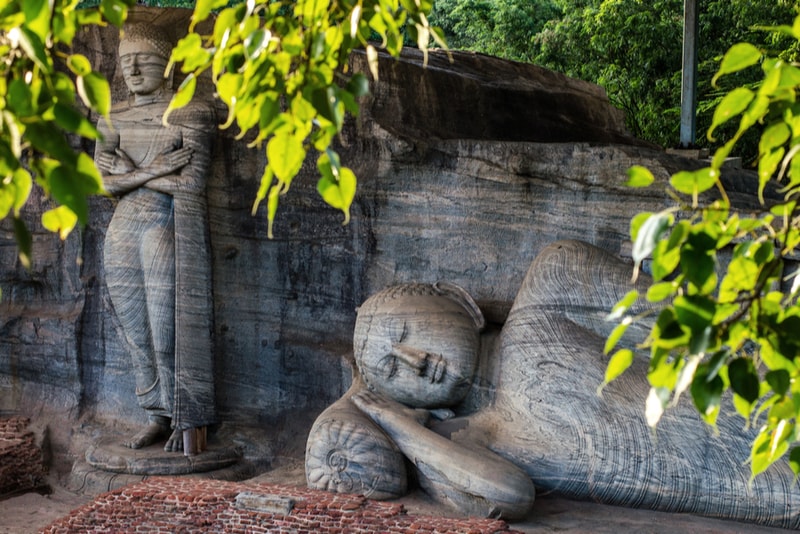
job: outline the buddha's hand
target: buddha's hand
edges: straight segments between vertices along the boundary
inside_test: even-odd
[[[96,155],[95,162],[99,170],[106,175],[118,175],[130,173],[136,170],[136,166],[131,159],[123,150],[116,148],[113,154],[109,152],[102,152]]]
[[[430,413],[426,410],[409,408],[387,397],[371,391],[363,391],[354,395],[351,400],[360,410],[382,427],[391,420],[406,419],[425,426]]]
[[[184,147],[175,149],[170,148],[162,152],[146,167],[145,171],[155,177],[159,177],[176,173],[190,162],[192,157],[193,149],[188,147]]]

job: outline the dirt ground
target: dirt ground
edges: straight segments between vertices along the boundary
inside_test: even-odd
[[[545,496],[538,498],[531,515],[524,522],[511,524],[511,528],[527,533],[582,533],[619,534],[625,532],[664,534],[678,532],[691,532],[697,534],[720,534],[724,533],[743,534],[775,534],[789,531],[687,515],[628,509],[591,503],[569,501]],[[33,492],[16,496],[0,501],[0,534],[30,534],[35,533],[72,510],[92,500],[91,496],[79,495],[66,490],[56,480],[50,479],[52,493],[45,495]],[[304,485],[302,463],[296,462],[259,476],[251,480],[291,485]],[[450,512],[434,505],[421,494],[415,493],[401,500],[409,514],[447,516]]]

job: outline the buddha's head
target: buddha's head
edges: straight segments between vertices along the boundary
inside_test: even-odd
[[[389,288],[372,296],[359,308],[354,335],[354,354],[357,366],[368,387],[408,406],[427,408],[452,406],[462,401],[469,389],[474,375],[480,348],[480,333],[484,325],[484,319],[477,305],[464,290],[451,284],[409,284]]]
[[[165,74],[172,48],[172,43],[160,28],[151,24],[133,23],[124,27],[119,47],[119,54],[123,77],[128,88],[135,95],[150,95],[163,90],[167,84]]]

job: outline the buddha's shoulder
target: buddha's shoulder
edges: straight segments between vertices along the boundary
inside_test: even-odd
[[[175,125],[203,125],[207,124],[212,125],[216,125],[217,121],[216,111],[212,103],[205,99],[193,99],[183,107],[172,110],[168,118],[169,123]]]

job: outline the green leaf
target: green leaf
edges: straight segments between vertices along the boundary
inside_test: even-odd
[[[784,369],[779,369],[777,370],[769,371],[765,376],[765,380],[776,395],[781,396],[786,394],[790,385],[790,377],[789,372]]]
[[[650,170],[642,166],[635,165],[627,170],[628,179],[624,185],[631,187],[645,187],[651,185],[654,180],[654,176]]]
[[[606,318],[606,321],[614,321],[620,318],[637,300],[639,294],[637,290],[631,290],[621,299],[615,304],[610,313]]]
[[[646,420],[649,427],[655,428],[663,414],[669,400],[669,390],[665,388],[652,387],[648,395],[646,402]]]
[[[54,105],[53,110],[55,121],[60,127],[67,131],[75,133],[89,139],[98,139],[100,136],[99,132],[89,119],[74,108],[59,102]]]
[[[355,98],[359,98],[368,94],[369,94],[369,83],[367,77],[362,73],[355,73],[348,82],[346,88]]]
[[[176,109],[182,108],[190,102],[194,95],[196,88],[196,78],[193,73],[190,73],[184,80],[176,91],[162,117],[162,123],[165,127],[169,127],[168,119],[170,114]]]
[[[607,339],[605,343],[604,350],[604,354],[608,354],[616,345],[624,334],[631,322],[630,318],[626,318],[626,319],[615,327]]]
[[[762,154],[758,162],[759,194],[759,200],[763,205],[764,201],[763,192],[767,184],[773,176],[783,158],[785,150],[782,146],[781,148],[765,154]]]
[[[317,189],[320,195],[327,204],[334,208],[339,209],[345,214],[345,220],[343,224],[349,223],[349,209],[355,195],[356,185],[356,178],[354,173],[346,167],[341,167],[338,180],[334,180],[327,176],[322,176],[318,182]]]
[[[64,165],[60,165],[50,172],[49,178],[50,190],[55,200],[68,209],[69,213],[76,217],[76,221],[80,220],[84,223],[88,218],[88,205],[81,178],[75,169],[70,168]],[[62,239],[68,234],[74,226],[73,222]],[[62,212],[59,212],[59,220],[65,220]],[[50,216],[51,225],[54,216]],[[43,214],[43,223],[44,225],[45,219]],[[45,224],[46,228],[53,230]]]
[[[720,125],[743,112],[748,106],[753,99],[755,95],[751,90],[743,87],[739,87],[729,92],[716,107],[713,116],[712,123],[707,134],[710,140],[714,130]]]
[[[783,145],[789,140],[791,133],[789,126],[784,122],[777,122],[770,125],[763,131],[759,144],[759,153],[763,155],[770,152],[776,148]]]
[[[761,51],[753,45],[748,43],[739,43],[734,45],[727,51],[722,60],[718,71],[712,79],[712,85],[716,85],[716,81],[721,76],[739,71],[755,64],[761,59],[762,55]]]
[[[21,209],[27,201],[31,192],[33,182],[30,173],[25,169],[21,167],[14,171],[11,183],[6,187],[13,189],[12,206],[15,217],[19,217]],[[7,212],[1,216],[5,217]]]
[[[673,219],[671,215],[661,212],[649,216],[643,223],[637,232],[637,236],[632,249],[632,255],[634,262],[638,265],[652,253],[657,243],[671,224]]]
[[[18,257],[23,267],[30,269],[31,265],[32,251],[32,237],[30,233],[22,219],[15,217],[14,220],[14,234],[18,249]]]
[[[753,408],[755,404],[747,401],[739,395],[735,394],[733,396],[733,401],[734,407],[739,415],[741,415],[744,419],[749,420],[752,413]]]
[[[7,105],[18,117],[28,117],[34,115],[36,112],[33,95],[29,85],[20,79],[14,79],[8,84]]]
[[[661,282],[652,285],[648,289],[646,298],[650,302],[659,302],[673,295],[677,290],[677,286],[672,282]]]
[[[715,312],[715,302],[713,299],[699,295],[683,295],[676,298],[673,304],[677,318],[683,324],[687,326],[694,332],[701,332],[707,327],[711,325]]]
[[[274,178],[274,174],[271,168],[268,166],[265,168],[261,178],[259,187],[251,211],[251,215],[254,217],[260,204],[266,197]]]
[[[78,76],[76,80],[77,91],[85,105],[99,114],[105,117],[109,115],[111,107],[111,97],[109,84],[105,78],[100,74],[96,72],[92,72],[82,76]]]
[[[72,54],[68,56],[66,63],[70,70],[77,76],[85,76],[91,73],[92,69],[90,61],[83,54]]]
[[[751,404],[759,398],[759,379],[751,360],[747,358],[737,358],[728,365],[728,373],[732,389],[738,395]]]
[[[713,426],[716,422],[716,418],[719,412],[721,398],[724,387],[723,381],[718,375],[709,380],[707,375],[698,370],[692,382],[691,389],[692,396],[695,406],[705,421]]]
[[[606,369],[604,381],[598,388],[597,393],[600,394],[605,386],[617,378],[629,368],[634,359],[634,353],[629,349],[620,349],[612,356]]]
[[[51,156],[60,161],[71,165],[75,163],[77,156],[61,132],[57,129],[44,123],[36,123],[28,124],[25,135],[34,147],[41,152]]]
[[[52,232],[57,232],[63,241],[75,227],[79,219],[72,210],[66,206],[62,205],[43,213],[42,218],[42,223],[45,228]]]
[[[792,448],[789,457],[789,464],[796,477],[800,474],[800,447],[797,446]]]
[[[713,257],[704,251],[688,247],[684,247],[681,251],[680,265],[683,273],[687,280],[696,286],[700,291],[705,293],[714,289],[717,277],[715,273],[716,263]]]
[[[126,3],[122,0],[102,0],[100,4],[99,9],[105,19],[112,23],[114,26],[121,27],[127,17],[128,7]]]
[[[695,171],[681,171],[673,175],[670,180],[670,184],[678,191],[685,194],[694,196],[706,191],[715,185],[717,178],[717,172],[713,169],[708,167]]]
[[[268,164],[273,171],[277,179],[288,184],[297,175],[301,168],[306,156],[306,152],[302,140],[294,135],[287,133],[279,132],[267,143],[267,152]]]
[[[23,13],[24,13],[27,27],[31,30],[43,41],[45,41],[50,28],[50,8],[48,0],[25,0],[22,4]]]

